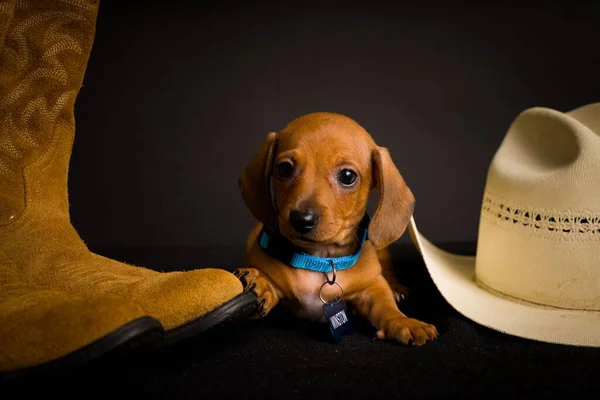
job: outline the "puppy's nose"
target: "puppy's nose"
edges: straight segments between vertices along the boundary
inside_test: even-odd
[[[314,212],[314,210],[310,210],[301,211],[293,210],[290,214],[290,222],[293,228],[299,233],[304,234],[310,232],[318,223],[319,219],[319,215]]]

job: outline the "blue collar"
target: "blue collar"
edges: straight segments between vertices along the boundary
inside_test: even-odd
[[[317,272],[332,272],[332,262],[337,270],[342,270],[350,268],[357,262],[363,247],[364,242],[368,239],[368,226],[371,220],[369,215],[366,213],[360,223],[357,234],[361,239],[359,246],[355,253],[347,256],[332,258],[323,258],[310,255],[300,251],[294,244],[280,234],[278,230],[272,234],[267,232],[264,226],[258,237],[259,244],[264,251],[271,256],[290,266],[297,268],[305,269]]]

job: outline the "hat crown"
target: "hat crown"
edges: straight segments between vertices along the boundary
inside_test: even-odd
[[[600,102],[574,110],[569,113],[562,113],[551,109],[538,107],[525,110],[513,121],[503,141],[491,162],[487,177],[486,190],[507,195],[517,201],[533,206],[546,209],[598,209],[600,190],[600,112]]]
[[[476,263],[476,277],[479,283],[498,292],[523,300],[548,306],[592,310],[600,309],[600,104],[596,103],[565,113],[542,107],[531,108],[521,113],[512,123],[489,168],[481,212]]]

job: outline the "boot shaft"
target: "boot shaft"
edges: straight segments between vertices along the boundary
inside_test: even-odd
[[[16,222],[27,212],[35,211],[50,217],[68,218],[68,195],[67,191],[68,169],[74,133],[73,107],[80,89],[93,42],[99,0],[46,0],[20,1],[0,3],[0,30],[2,46],[0,50],[0,226],[7,226]]]

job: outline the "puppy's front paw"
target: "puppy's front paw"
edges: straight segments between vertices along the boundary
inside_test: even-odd
[[[260,271],[254,268],[242,268],[234,271],[234,275],[238,277],[242,283],[245,291],[250,291],[256,295],[258,299],[258,305],[255,313],[249,318],[254,319],[265,317],[277,302],[276,295],[268,279],[261,275]]]
[[[433,325],[414,319],[402,316],[398,316],[385,324],[383,328],[377,331],[377,338],[381,340],[388,339],[395,340],[406,345],[410,343],[419,346],[425,344],[428,340],[430,341],[436,339],[438,335],[437,329]]]

